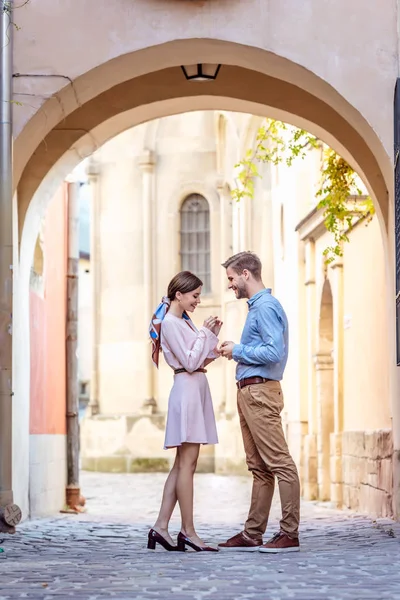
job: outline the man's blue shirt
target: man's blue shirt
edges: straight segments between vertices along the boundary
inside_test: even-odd
[[[279,301],[271,295],[271,289],[262,289],[248,300],[249,310],[240,343],[234,346],[232,355],[234,360],[238,363],[236,369],[236,380],[256,376],[281,381],[288,357],[288,323],[286,315]]]

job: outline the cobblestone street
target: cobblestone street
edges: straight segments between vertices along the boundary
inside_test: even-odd
[[[23,522],[14,536],[8,536],[1,545],[5,551],[0,557],[0,600],[11,598],[74,598],[94,600],[98,598],[133,599],[201,599],[205,598],[234,599],[286,600],[292,598],[308,600],[351,599],[400,599],[400,525],[387,520],[374,521],[368,517],[333,510],[325,506],[305,502],[302,506],[301,552],[290,555],[269,555],[257,553],[168,553],[161,549],[154,552],[146,550],[147,529],[153,524],[166,474],[120,475],[82,473],[81,486],[87,501],[87,513],[77,516],[60,514],[55,517]],[[212,475],[198,475],[196,482],[196,517],[199,532],[207,542],[215,544],[238,531],[243,523],[249,501],[250,479],[243,477],[223,477]],[[276,498],[266,537],[278,530],[279,502]],[[179,521],[176,516],[170,531],[174,534],[179,532]]]

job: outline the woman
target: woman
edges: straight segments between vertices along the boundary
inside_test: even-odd
[[[203,326],[198,331],[187,313],[193,313],[200,302],[202,282],[198,277],[186,270],[174,276],[169,285],[167,295],[156,310],[150,325],[153,363],[158,367],[159,353],[161,348],[167,363],[174,371],[174,382],[169,399],[164,449],[177,448],[175,461],[166,481],[159,516],[148,536],[148,549],[155,549],[157,542],[167,550],[184,550],[187,545],[197,551],[217,551],[217,549],[206,546],[196,533],[193,521],[193,480],[199,454],[200,444],[214,444],[218,443],[215,419],[211,397],[204,367],[219,356],[217,349],[218,336],[222,323],[217,317],[210,317],[204,321]],[[180,507],[182,527],[178,537],[178,545],[174,545],[173,541],[168,532],[168,525],[177,501]]]

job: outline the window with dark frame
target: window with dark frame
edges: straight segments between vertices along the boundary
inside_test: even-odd
[[[210,246],[210,212],[208,202],[202,195],[196,194],[190,194],[184,201],[181,207],[180,216],[180,242],[181,266],[182,270],[189,270],[199,277],[203,282],[203,293],[209,293],[211,289]]]

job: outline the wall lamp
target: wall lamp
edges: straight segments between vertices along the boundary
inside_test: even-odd
[[[188,81],[208,81],[216,79],[220,69],[222,65],[210,64],[197,64],[193,65],[180,66],[185,76]]]

